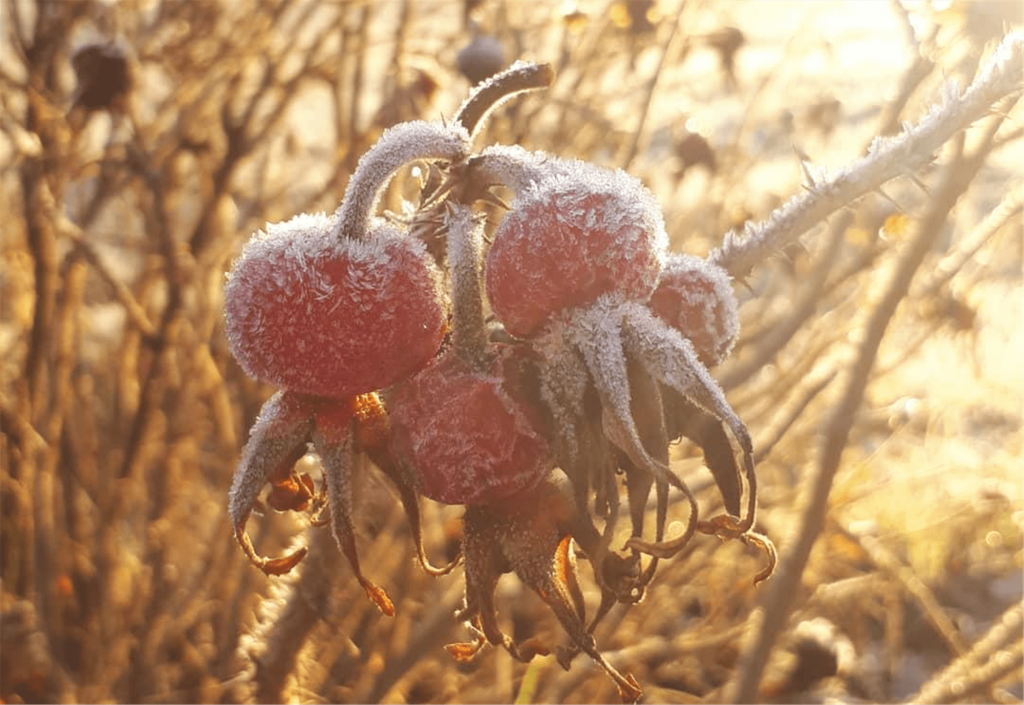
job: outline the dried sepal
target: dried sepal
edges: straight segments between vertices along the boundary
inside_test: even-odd
[[[701,364],[691,343],[676,330],[659,320],[643,305],[627,304],[629,309],[623,317],[623,337],[628,347],[643,361],[645,366],[660,382],[673,389],[726,423],[745,454],[752,454],[752,443],[748,430],[732,409],[720,387],[705,367]]]
[[[366,454],[373,462],[394,484],[398,492],[410,529],[418,560],[423,570],[434,577],[449,574],[461,561],[461,554],[441,567],[434,566],[428,559],[423,542],[418,499],[412,479],[396,460],[390,446],[390,420],[383,402],[377,393],[369,393],[353,399],[354,451]]]
[[[674,440],[685,437],[697,444],[702,451],[706,465],[710,471],[721,494],[726,512],[734,516],[740,516],[743,487],[742,479],[733,448],[721,422],[711,414],[701,409],[673,389],[664,389],[662,394],[664,407],[664,414],[670,439]]]
[[[481,633],[489,643],[504,648],[517,659],[527,661],[539,653],[546,653],[547,649],[535,642],[517,644],[499,629],[493,597],[499,576],[509,568],[548,605],[572,641],[572,648],[559,651],[559,662],[567,667],[572,654],[578,649],[588,654],[611,678],[624,702],[637,702],[642,692],[633,675],[619,673],[602,655],[586,625],[584,604],[577,577],[575,560],[571,542],[576,509],[572,499],[557,484],[547,482],[499,507],[468,507],[465,515],[466,605],[460,614],[476,637],[475,642],[449,646],[449,651],[455,655],[471,654],[479,649]]]
[[[624,452],[636,464],[647,468],[657,477],[682,490],[682,483],[669,469],[666,464],[651,456],[642,441],[632,413],[623,323],[627,304],[616,294],[601,295],[589,308],[577,309],[562,317],[564,323],[559,329],[566,344],[579,352],[601,401],[602,409],[602,422],[606,437]]]
[[[288,477],[294,464],[306,451],[306,445],[313,427],[312,414],[305,396],[289,392],[277,392],[265,403],[250,433],[250,438],[243,449],[241,461],[233,479],[229,495],[229,512],[237,541],[250,561],[268,575],[280,575],[288,572],[306,555],[307,549],[303,547],[283,557],[271,558],[261,556],[257,553],[245,528],[246,523],[261,491],[272,477]]]
[[[294,460],[291,465],[282,464],[279,468],[279,472],[275,472],[269,479],[270,491],[267,497],[266,504],[276,511],[304,511],[316,504],[320,494],[316,489],[313,479],[307,473],[296,473],[293,466]],[[284,474],[286,467],[288,472]]]
[[[356,578],[370,599],[382,613],[388,616],[394,616],[394,605],[386,592],[364,576],[361,570],[352,522],[353,508],[352,472],[354,461],[352,442],[352,408],[338,407],[329,407],[317,411],[316,426],[312,434],[314,446],[322,462],[329,503],[328,506],[332,532],[340,549],[347,559]]]

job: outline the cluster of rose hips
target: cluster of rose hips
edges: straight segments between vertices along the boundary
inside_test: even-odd
[[[549,67],[519,63],[476,88],[450,124],[411,122],[392,127],[361,159],[336,214],[299,215],[255,235],[234,265],[225,288],[226,331],[233,354],[248,375],[281,388],[264,406],[252,430],[231,488],[229,508],[238,541],[251,560],[268,574],[286,573],[304,557],[305,549],[274,559],[258,556],[244,526],[268,483],[267,505],[279,510],[312,510],[315,523],[328,523],[362,587],[383,613],[393,615],[392,601],[361,571],[353,530],[352,474],[357,453],[365,453],[395,483],[409,519],[418,559],[431,574],[449,573],[459,560],[438,569],[427,561],[420,537],[418,496],[464,507],[462,554],[465,565],[465,602],[458,615],[474,638],[447,648],[458,659],[471,659],[485,643],[499,645],[524,662],[549,650],[536,642],[517,644],[499,628],[493,592],[502,573],[514,572],[550,606],[573,643],[555,652],[564,667],[582,649],[611,676],[625,701],[636,701],[642,693],[635,679],[614,669],[599,652],[591,633],[615,602],[637,603],[653,576],[658,560],[676,555],[697,531],[747,542],[766,551],[770,564],[756,579],[768,577],[775,561],[769,540],[753,532],[756,492],[750,436],[708,371],[730,352],[738,332],[737,306],[726,272],[696,257],[668,254],[663,218],[654,197],[632,176],[581,162],[499,145],[473,154],[470,138],[497,104],[514,94],[547,86],[552,78]],[[668,466],[668,444],[683,435],[697,441],[721,491],[726,514],[702,521],[690,489]],[[377,215],[381,193],[397,171],[415,161],[430,163],[419,205],[412,217],[388,220]],[[589,561],[603,598],[589,625],[576,572],[577,555]],[[673,487],[689,501],[689,521],[682,536],[665,539],[669,491]],[[633,536],[620,551],[610,546],[619,506],[619,485],[625,485]],[[293,469],[311,442],[323,465],[323,488]],[[488,244],[480,202],[507,208]],[[657,500],[653,541],[644,537],[644,519],[652,488]],[[491,189],[501,185],[515,195],[503,205]]]

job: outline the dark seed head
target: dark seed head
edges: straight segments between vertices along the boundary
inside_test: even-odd
[[[80,48],[72,55],[71,62],[78,81],[73,102],[73,106],[81,106],[89,110],[97,110],[110,109],[122,97],[126,94],[130,86],[130,79],[128,63],[123,51],[112,45],[89,44]]]

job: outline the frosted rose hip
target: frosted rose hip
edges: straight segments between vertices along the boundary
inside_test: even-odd
[[[700,360],[707,367],[718,365],[731,351],[739,333],[738,305],[728,275],[724,270],[697,257],[683,254],[672,254],[667,259],[657,288],[650,298],[649,305],[656,315],[678,330],[693,343]]]
[[[475,372],[457,355],[449,353],[399,386],[389,405],[393,449],[396,457],[416,474],[418,486],[423,495],[447,504],[485,504],[509,497],[536,485],[548,474],[552,466],[549,449],[528,406],[521,402],[514,388],[514,375],[509,364],[500,358],[485,372]]]
[[[225,288],[226,329],[231,351],[248,375],[289,390],[341,399],[386,387],[418,369],[436,353],[446,328],[447,310],[439,272],[422,245],[377,220],[365,239],[333,239],[326,236],[334,217],[317,214],[301,215],[256,234],[235,263]]]
[[[520,191],[497,229],[485,265],[486,291],[495,314],[511,334],[525,338],[537,332],[554,312],[588,304],[605,292],[620,291],[629,300],[645,300],[656,286],[667,242],[663,219],[653,195],[636,179],[621,171],[612,171],[581,162],[560,162],[551,169],[553,175]]]

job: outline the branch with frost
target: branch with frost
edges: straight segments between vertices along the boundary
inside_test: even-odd
[[[1007,35],[968,88],[963,93],[955,83],[947,83],[943,104],[934,106],[916,125],[907,125],[900,134],[892,137],[876,137],[867,154],[829,178],[822,177],[810,184],[808,191],[792,198],[759,224],[747,224],[741,236],[731,231],[725,236],[723,244],[711,254],[711,261],[726,269],[733,277],[742,278],[757,264],[795,240],[825,218],[895,178],[912,174],[931,161],[936,151],[951,138],[988,114],[999,101],[1008,96],[1020,93],[1024,84],[1024,34],[1018,31]]]
[[[1021,642],[1021,629],[1024,624],[1024,611],[1018,603],[1010,606],[981,639],[969,651],[923,685],[919,692],[906,702],[921,703],[937,703],[961,701],[999,682],[1020,668],[1024,647]]]

